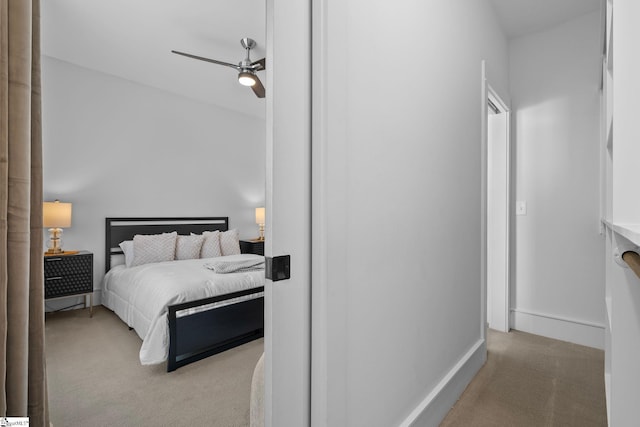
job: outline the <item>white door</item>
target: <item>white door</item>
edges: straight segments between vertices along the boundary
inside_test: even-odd
[[[267,29],[266,104],[267,139],[266,156],[266,227],[265,256],[272,257],[290,254],[290,280],[267,281],[265,288],[265,425],[276,427],[304,427],[309,425],[310,413],[310,223],[311,151],[310,36],[310,3],[297,0],[266,0]]]
[[[490,328],[504,332],[509,331],[509,238],[509,162],[508,113],[497,99],[489,92],[489,101],[490,105],[488,117],[487,160],[487,320]]]
[[[481,337],[486,338],[486,326],[505,332],[509,332],[510,298],[509,288],[510,266],[510,178],[511,174],[510,157],[509,98],[505,90],[498,91],[491,84],[491,78],[487,75],[487,63],[482,60],[481,75],[482,154],[481,213],[482,234],[481,245],[481,311]],[[503,114],[498,117],[494,114],[490,114],[490,104]]]

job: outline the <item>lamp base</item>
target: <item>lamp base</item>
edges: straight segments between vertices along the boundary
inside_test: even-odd
[[[63,253],[62,244],[62,228],[55,228],[51,228],[47,231],[49,231],[49,240],[48,249],[46,253],[51,254],[59,254]]]

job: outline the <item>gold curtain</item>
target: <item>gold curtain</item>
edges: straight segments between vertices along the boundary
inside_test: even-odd
[[[40,38],[40,0],[0,0],[0,355],[0,380],[3,390],[0,400],[0,416],[29,417],[31,426],[49,427],[44,346],[43,234],[42,229],[42,156],[41,133]]]

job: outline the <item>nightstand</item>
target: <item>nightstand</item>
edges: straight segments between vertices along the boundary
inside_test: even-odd
[[[90,317],[92,317],[93,297],[93,253],[86,251],[81,251],[71,254],[49,255],[44,255],[44,282],[45,300],[71,297],[72,296],[84,296],[84,306],[86,309],[86,296],[89,295],[90,305]]]
[[[248,253],[253,254],[260,255],[264,256],[264,240],[240,240],[240,248],[242,253]]]

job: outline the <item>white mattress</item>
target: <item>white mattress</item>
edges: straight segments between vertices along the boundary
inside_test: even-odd
[[[133,327],[143,341],[140,351],[140,362],[145,365],[161,363],[167,360],[169,339],[167,316],[167,306],[256,287],[264,286],[264,270],[250,271],[237,273],[217,274],[203,266],[213,259],[203,259],[185,260],[148,264],[127,268],[122,264],[111,269],[106,275],[103,282],[103,305],[115,312],[129,327]],[[262,257],[251,254],[243,254],[223,257],[230,260],[244,260],[250,257]],[[234,300],[255,298],[264,295],[260,293]],[[230,302],[221,302],[207,307],[227,304]]]

